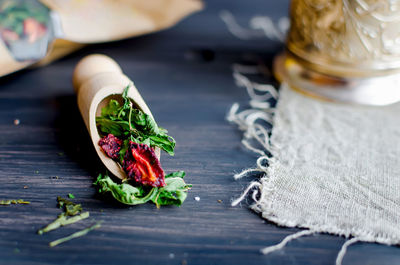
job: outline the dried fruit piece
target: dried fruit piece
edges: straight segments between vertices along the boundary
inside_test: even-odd
[[[14,41],[20,40],[18,39],[20,38],[18,34],[11,30],[7,29],[1,29],[1,35],[4,40],[9,42]]]
[[[23,24],[24,30],[24,34],[28,36],[28,41],[31,43],[35,42],[37,40],[42,37],[46,34],[46,27],[33,18],[29,18],[25,19]]]
[[[118,160],[119,156],[119,152],[121,149],[122,144],[122,140],[121,140],[117,138],[112,134],[109,134],[101,139],[100,139],[99,143],[98,143],[106,154],[111,158],[115,160]]]
[[[149,145],[135,143],[131,141],[129,143],[129,148],[126,153],[124,159],[123,163],[123,167],[128,177],[129,178],[133,178],[135,181],[144,185],[147,185],[155,187],[161,187],[165,186],[165,177],[159,161],[153,149],[148,146]]]

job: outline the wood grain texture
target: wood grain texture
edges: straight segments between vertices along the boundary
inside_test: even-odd
[[[281,46],[264,38],[257,41],[241,41],[231,36],[217,15],[221,9],[231,10],[244,25],[253,14],[265,14],[276,18],[286,14],[287,2],[258,0],[240,1],[208,1],[206,10],[187,19],[171,30],[121,42],[91,46],[44,68],[24,71],[0,80],[0,199],[22,198],[31,201],[31,205],[0,206],[0,264],[191,264],[334,264],[335,257],[345,239],[340,237],[325,235],[308,236],[294,241],[283,250],[264,257],[259,252],[260,248],[276,243],[298,229],[280,228],[263,220],[245,206],[230,208],[230,201],[241,192],[250,180],[233,181],[233,173],[255,164],[255,157],[240,146],[241,135],[236,128],[225,121],[225,115],[233,102],[246,103],[248,98],[245,91],[234,84],[230,67],[232,63],[257,58],[268,63]],[[104,53],[116,59],[126,74],[132,78],[161,126],[168,128],[177,141],[176,156],[172,158],[163,154],[162,164],[166,171],[185,170],[187,174],[186,182],[194,184],[183,207],[164,207],[159,210],[152,204],[130,207],[122,206],[105,197],[98,196],[92,184],[98,173],[104,170],[94,151],[84,124],[79,113],[71,81],[73,67],[83,56],[92,53]],[[55,218],[60,211],[56,206],[56,196],[73,193],[84,208],[91,213],[90,222],[76,224],[39,236],[35,231]],[[400,252],[399,248],[365,243],[359,243],[350,247],[343,264],[400,264]],[[104,220],[103,227],[84,236],[51,249],[47,246],[49,242],[94,223],[93,219]],[[15,118],[21,120],[18,126],[13,124]],[[194,196],[199,196],[201,200],[195,201]]]

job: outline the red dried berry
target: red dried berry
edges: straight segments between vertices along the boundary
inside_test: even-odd
[[[129,178],[133,178],[135,181],[144,185],[147,185],[155,187],[161,187],[165,186],[165,177],[159,161],[155,154],[154,150],[147,145],[143,144],[138,144],[130,141],[129,148],[126,153],[124,159],[123,164],[123,168]]]
[[[109,134],[98,141],[100,142],[98,143],[106,154],[111,158],[115,160],[118,160],[119,156],[119,152],[121,148],[122,144],[122,140],[121,140],[117,138],[112,134]]]

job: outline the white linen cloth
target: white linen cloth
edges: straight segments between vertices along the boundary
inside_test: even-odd
[[[262,217],[281,226],[307,228],[296,235],[292,235],[287,241],[303,235],[319,232],[335,234],[353,238],[344,245],[336,263],[340,264],[347,246],[358,241],[376,242],[390,245],[400,244],[400,104],[381,107],[360,106],[320,101],[303,95],[290,89],[285,85],[281,86],[277,107],[261,106],[262,101],[254,98],[259,90],[242,73],[236,72],[236,81],[250,90],[253,103],[251,109],[239,112],[236,104],[232,108],[227,120],[237,123],[244,132],[243,144],[250,149],[260,154],[256,168],[246,170],[235,177],[241,177],[253,171],[258,171],[263,173],[259,181],[252,182],[245,193],[253,190],[254,204],[250,207],[257,212],[261,213]],[[285,246],[287,242],[261,250],[265,254]],[[273,123],[272,131],[268,132],[267,126],[263,126],[260,121]],[[233,203],[235,205],[244,198],[244,195]],[[273,157],[265,155],[268,151]]]

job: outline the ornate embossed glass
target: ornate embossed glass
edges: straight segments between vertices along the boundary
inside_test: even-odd
[[[290,13],[291,19],[291,25],[287,40],[287,48],[285,53],[276,59],[276,72],[279,79],[284,79],[295,89],[328,99],[365,104],[381,105],[393,103],[400,100],[400,1],[396,0],[292,0]]]

